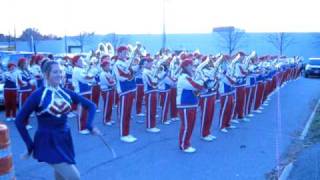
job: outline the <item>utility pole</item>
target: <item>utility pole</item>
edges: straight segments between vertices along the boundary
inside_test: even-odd
[[[162,48],[165,49],[166,47],[166,34],[165,19],[165,12],[166,0],[163,0],[163,29],[162,44]]]
[[[10,48],[11,44],[11,35],[9,30],[8,41],[8,48]]]
[[[16,52],[17,48],[17,44],[16,31],[16,27],[14,24],[14,49]]]
[[[65,50],[65,54],[69,53],[68,52],[68,48],[67,41],[66,31],[64,37]]]

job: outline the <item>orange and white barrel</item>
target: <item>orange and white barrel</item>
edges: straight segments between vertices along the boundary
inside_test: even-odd
[[[5,124],[1,124],[0,122],[0,180],[14,180],[16,179],[14,173],[13,163],[13,159],[10,147],[10,141],[8,128]]]

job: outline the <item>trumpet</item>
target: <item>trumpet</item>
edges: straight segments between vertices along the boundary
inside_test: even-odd
[[[229,65],[228,70],[228,72],[230,72],[229,76],[230,74],[230,76],[235,77],[236,70],[235,72],[236,68],[236,64],[240,61],[238,60],[242,57],[241,56],[240,54],[236,54],[238,55],[233,59]]]
[[[206,88],[210,90],[211,91],[216,90],[218,87],[218,81],[217,76],[218,66],[221,62],[221,57],[216,61],[219,61],[215,63],[214,64],[210,58],[207,58],[206,60],[199,64],[200,65],[196,68],[195,73],[194,80],[197,81],[203,81]]]
[[[165,62],[166,61],[160,61],[160,62],[156,64],[153,68],[152,75],[152,77],[158,81],[162,80],[163,79],[164,79],[167,74],[168,68]]]

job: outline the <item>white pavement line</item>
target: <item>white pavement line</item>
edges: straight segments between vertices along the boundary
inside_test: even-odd
[[[299,138],[300,140],[304,140],[304,138],[305,138],[307,134],[311,124],[313,120],[315,115],[320,103],[320,99],[319,99],[315,107],[308,120],[306,125]]]
[[[301,134],[299,138],[299,140],[304,140],[304,139],[306,136],[309,130],[311,124],[313,120],[317,110],[320,104],[320,99],[319,99],[313,110],[313,111],[310,116],[306,124],[304,129]],[[288,164],[287,164],[284,168],[280,175],[279,180],[287,180],[290,174],[293,167],[293,162],[292,162]]]

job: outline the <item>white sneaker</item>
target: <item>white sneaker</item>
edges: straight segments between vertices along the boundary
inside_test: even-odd
[[[269,104],[268,103],[264,103],[263,106],[268,106]]]
[[[142,113],[138,113],[140,114],[137,114],[137,116],[141,117],[146,115]]]
[[[28,130],[34,128],[32,126],[28,124],[27,126],[26,124],[26,129]]]
[[[128,136],[131,138],[138,139],[133,136],[133,135],[129,134]]]
[[[102,111],[100,109],[96,109],[97,114],[98,113]]]
[[[71,112],[67,114],[68,119],[69,118],[71,118],[75,117],[75,114]]]
[[[12,116],[11,121],[15,121],[15,118],[13,117]]]
[[[171,120],[168,120],[166,121],[162,124],[169,125],[171,124]]]
[[[190,146],[191,147],[187,147],[189,148],[182,150],[186,153],[193,153],[197,150],[196,149]]]
[[[231,120],[232,124],[233,123],[239,124],[239,121],[237,120]]]
[[[228,127],[231,129],[236,129],[236,126],[232,125]]]
[[[246,118],[241,119],[245,122],[250,122],[250,119]]]
[[[178,121],[180,119],[177,117],[173,118],[172,117],[171,121]]]
[[[138,138],[136,138],[131,135],[127,135],[129,136],[124,136],[120,137],[120,140],[127,143],[132,143],[138,140],[136,139]]]
[[[264,109],[261,105],[261,107],[259,107],[259,110],[263,110]]]
[[[258,109],[258,110],[253,111],[256,113],[262,113],[262,111]]]
[[[214,140],[215,138],[216,140],[216,137],[212,135],[209,135],[205,137],[200,138],[203,139],[201,140],[208,141],[209,142]]]
[[[157,113],[155,117],[158,118],[159,118],[159,115]]]
[[[11,121],[11,118],[6,118],[6,121],[9,122]]]
[[[80,134],[85,135],[89,134],[91,132],[87,129],[79,131]]]
[[[105,123],[105,125],[110,126],[114,125],[113,124],[110,120],[109,122]]]
[[[253,117],[255,116],[251,113],[247,116],[249,117]]]
[[[224,128],[220,130],[222,131],[220,132],[228,133],[228,130],[226,128]]]
[[[160,129],[155,127],[153,128],[147,128],[147,131],[151,133],[159,133],[160,131]]]

